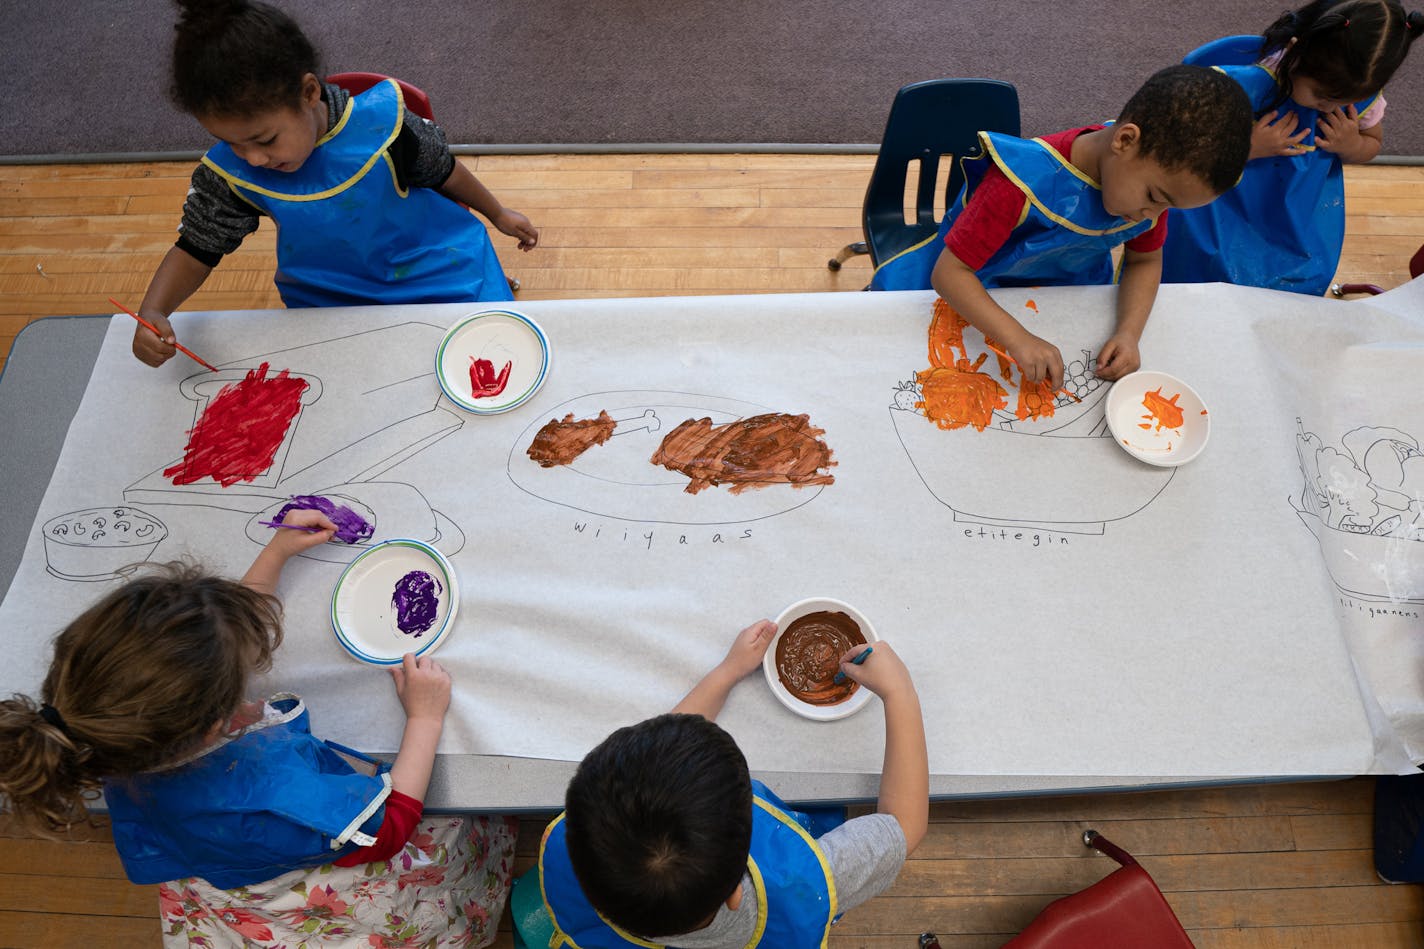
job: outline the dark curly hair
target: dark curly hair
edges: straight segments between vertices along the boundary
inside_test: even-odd
[[[179,109],[194,116],[249,117],[271,110],[298,106],[303,84],[306,74],[321,75],[318,52],[291,17],[268,4],[246,0],[177,0],[181,13],[175,28],[170,96]]]
[[[734,892],[747,868],[752,826],[752,790],[745,758],[728,732],[699,715],[666,714],[614,732],[583,759],[566,792],[566,838],[569,857],[580,885],[593,907],[622,929],[646,937],[684,934],[702,927]]]
[[[1403,62],[1413,41],[1424,32],[1424,15],[1417,11],[1406,14],[1398,0],[1315,0],[1298,10],[1283,15],[1262,33],[1261,57],[1283,52],[1276,70],[1278,97],[1267,112],[1291,97],[1294,78],[1304,77],[1313,80],[1328,97],[1353,102],[1373,96],[1383,88]]]
[[[1168,171],[1187,169],[1220,195],[1238,182],[1249,156],[1253,117],[1249,99],[1239,84],[1218,70],[1179,64],[1156,72],[1130,99],[1118,119],[1118,124],[1133,123],[1141,130],[1139,155],[1151,158]]]

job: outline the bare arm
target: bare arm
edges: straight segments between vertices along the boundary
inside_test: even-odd
[[[539,232],[523,214],[504,207],[486,186],[482,183],[457,159],[450,175],[438,190],[444,196],[465,205],[487,218],[500,232],[519,239],[519,249],[528,251],[538,244]]]
[[[885,748],[877,810],[895,816],[906,838],[907,855],[915,850],[926,834],[928,823],[928,759],[922,713],[917,693],[908,670],[887,642],[875,642],[873,654],[861,666],[849,661],[862,651],[857,645],[842,656],[841,671],[881,697],[885,715]]]
[[[1055,389],[1062,385],[1063,363],[1061,352],[1056,346],[1030,332],[1016,319],[994,301],[974,272],[948,249],[941,253],[932,274],[932,287],[974,327],[1003,347],[1019,366],[1030,383],[1047,378]]]
[[[319,528],[313,531],[272,528],[273,534],[241,580],[242,584],[260,593],[275,596],[281,572],[287,561],[297,553],[326,542],[335,534],[337,527],[321,511],[293,509],[284,516],[283,523],[296,526]]]
[[[723,660],[700,680],[693,688],[671,711],[675,713],[696,714],[713,721],[720,712],[733,686],[744,677],[759,667],[770,643],[776,632],[776,624],[764,619],[749,626],[740,632]]]
[[[1140,368],[1141,363],[1139,345],[1160,284],[1163,252],[1159,249],[1149,253],[1140,253],[1125,248],[1116,303],[1116,329],[1100,349],[1095,372],[1102,379],[1115,380]]]
[[[132,347],[135,356],[150,366],[159,366],[176,353],[174,337],[168,316],[199,289],[213,269],[175,245],[167,253],[154,274],[139,308],[139,314],[161,331],[162,339],[141,325],[136,326]]]
[[[422,802],[427,792],[437,748],[450,698],[451,681],[447,671],[430,657],[415,658],[413,654],[405,654],[400,666],[392,667],[391,672],[399,698],[406,713],[406,721],[401,743],[391,770],[393,789]]]

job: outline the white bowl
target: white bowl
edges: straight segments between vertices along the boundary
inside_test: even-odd
[[[1206,446],[1210,429],[1210,417],[1202,399],[1190,386],[1169,374],[1155,371],[1138,371],[1123,377],[1115,382],[1107,397],[1105,411],[1107,424],[1117,444],[1130,454],[1146,463],[1162,467],[1180,466],[1196,458]],[[1154,413],[1149,400],[1167,409],[1166,413]],[[1163,418],[1164,414],[1171,415],[1180,412],[1180,424],[1167,424],[1176,421],[1174,417]]]
[[[460,596],[457,577],[449,560],[434,547],[419,540],[403,538],[384,541],[365,550],[348,565],[338,579],[333,591],[330,613],[333,630],[341,646],[354,658],[373,665],[397,665],[406,652],[418,657],[432,653],[447,637],[454,624]],[[432,627],[417,633],[406,633],[399,630],[392,594],[397,584],[412,571],[421,571],[435,579],[439,586],[437,613]]]
[[[776,666],[776,648],[782,634],[795,620],[812,613],[823,611],[844,613],[859,626],[867,644],[878,642],[879,638],[870,622],[854,607],[842,601],[826,597],[814,597],[798,601],[784,609],[776,619],[777,631],[763,659],[763,672],[773,695],[790,710],[807,718],[818,721],[832,721],[850,716],[865,706],[874,693],[859,685],[845,701],[830,705],[812,705],[792,695],[781,682]]]

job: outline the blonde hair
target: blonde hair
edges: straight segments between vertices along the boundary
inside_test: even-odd
[[[250,674],[270,668],[272,655],[281,641],[281,606],[275,598],[181,562],[157,566],[102,598],[66,626],[54,642],[54,656],[38,700],[19,693],[0,703],[0,804],[30,828],[44,835],[87,820],[86,801],[94,796],[106,778],[121,778],[159,766],[200,745],[207,734],[234,712],[242,701]]]

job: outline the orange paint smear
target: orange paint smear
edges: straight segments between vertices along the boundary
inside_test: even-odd
[[[1029,309],[1038,314],[1039,310],[1035,300],[1030,299],[1024,303],[1025,308]]]
[[[931,366],[937,369],[953,370],[960,358],[968,359],[962,331],[969,325],[968,321],[955,311],[941,298],[936,298],[933,310],[933,316],[928,335],[929,359]]]
[[[1034,383],[1026,381],[1020,372],[1019,391],[1015,414],[1020,420],[1050,418],[1054,416],[1056,391],[1047,380]]]
[[[916,403],[916,407],[924,409],[928,418],[944,430],[954,430],[972,426],[981,432],[992,422],[994,410],[1007,407],[1007,392],[991,376],[974,371],[983,361],[987,354],[983,354],[975,364],[971,365],[966,358],[960,359],[954,368],[936,367],[916,374],[916,380],[921,384],[923,401]]]
[[[1181,393],[1176,393],[1169,399],[1163,396],[1160,385],[1158,389],[1144,393],[1142,404],[1149,412],[1141,417],[1149,422],[1156,422],[1156,432],[1165,427],[1176,429],[1184,424],[1184,415],[1181,407],[1176,405]]]

